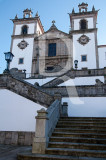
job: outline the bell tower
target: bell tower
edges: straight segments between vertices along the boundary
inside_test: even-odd
[[[78,62],[78,69],[84,69],[99,68],[98,48],[97,45],[97,26],[96,28],[97,20],[98,10],[95,10],[95,8],[93,5],[92,11],[88,11],[88,5],[87,3],[83,3],[78,5],[79,8],[79,12],[77,14],[73,8],[72,13],[69,14],[70,18],[71,27],[70,34],[72,38],[73,42],[73,69],[75,65],[74,62],[76,59]]]
[[[10,51],[14,54],[14,58],[11,64],[10,68],[17,68],[21,71],[26,70],[26,73],[31,73],[32,67],[32,60],[34,44],[34,38],[44,33],[44,30],[38,14],[38,11],[34,17],[33,17],[31,9],[28,9],[28,8],[23,11],[23,18],[18,18],[17,14],[13,20],[12,18],[13,24],[14,24],[12,37],[11,42],[11,47]]]

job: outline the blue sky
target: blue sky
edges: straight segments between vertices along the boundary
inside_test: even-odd
[[[22,18],[23,14],[23,10],[27,8],[31,8],[33,12],[33,16],[35,16],[36,12],[38,11],[39,14],[45,31],[49,29],[51,25],[51,21],[54,20],[56,21],[56,25],[58,29],[68,33],[69,31],[70,24],[69,17],[67,13],[71,13],[71,12],[74,6],[75,11],[78,12],[78,4],[83,2],[88,3],[88,10],[91,10],[93,5],[94,5],[97,10],[100,9],[98,16],[98,22],[97,26],[98,30],[98,43],[99,45],[104,44],[106,44],[106,0],[98,1],[100,0],[17,0],[19,1],[11,0],[0,0],[0,45],[0,74],[5,69],[6,63],[4,59],[4,52],[10,51],[11,37],[13,30],[13,24],[11,20],[9,19],[13,19],[17,13],[19,18]]]

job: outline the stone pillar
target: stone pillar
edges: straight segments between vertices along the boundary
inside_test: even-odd
[[[39,52],[37,55],[37,62],[36,69],[36,73],[39,74]]]
[[[104,67],[104,84],[106,84],[106,67]]]
[[[67,117],[68,117],[68,103],[67,102],[63,102],[62,109],[62,115],[60,116]]]
[[[104,84],[106,84],[106,75],[104,75]]]
[[[36,112],[39,114],[36,116],[36,129],[35,136],[33,141],[32,152],[33,153],[45,154],[45,149],[47,148],[49,140],[48,133],[48,120],[47,116],[48,112],[44,109],[42,109]]]
[[[60,116],[62,113],[62,107],[61,102],[62,98],[61,94],[57,93],[54,94],[54,98],[56,101],[56,99],[60,100],[60,110],[59,108],[60,112]]]
[[[61,100],[62,97],[61,94],[57,93],[54,94],[54,99],[57,100],[55,99]]]

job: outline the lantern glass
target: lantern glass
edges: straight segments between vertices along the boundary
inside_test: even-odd
[[[6,61],[10,61],[11,62],[14,56],[11,52],[7,52],[3,54],[5,54],[5,59]]]
[[[76,60],[74,62],[76,70],[78,67],[78,60]]]

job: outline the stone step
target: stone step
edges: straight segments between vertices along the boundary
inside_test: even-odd
[[[86,120],[82,119],[59,119],[59,122],[98,122],[103,123],[101,122],[106,123],[106,119],[84,119]]]
[[[106,130],[103,130],[99,129],[101,130],[97,129],[82,129],[68,128],[55,128],[54,131],[57,132],[64,132],[68,133],[66,132],[77,133],[101,133],[102,135],[102,133],[106,134]]]
[[[67,125],[61,124],[57,124],[56,128],[70,128],[83,129],[95,129],[99,130],[97,129],[102,130],[106,130],[106,126],[92,125],[73,125],[75,124],[70,125],[66,124]]]
[[[106,139],[94,138],[87,138],[73,137],[66,137],[68,138],[64,137],[52,137],[54,136],[50,137],[50,142],[66,142],[79,143],[83,143],[96,144],[106,144]]]
[[[71,156],[60,155],[56,155],[42,154],[34,154],[28,153],[24,153],[22,154],[18,154],[17,158],[18,156],[17,160],[106,160],[106,158],[101,158],[87,157],[77,157],[73,156],[75,157]]]
[[[47,147],[52,148],[65,148],[78,149],[82,149],[97,150],[106,150],[106,144],[92,144],[86,143],[88,144],[84,143],[78,143],[64,142],[49,142],[49,146]]]
[[[100,158],[106,158],[106,151],[98,150],[100,151],[93,150],[89,150],[79,149],[75,149],[61,148],[47,148],[46,150],[46,154],[62,155],[70,156],[83,157],[93,157],[97,158],[95,157]]]
[[[90,120],[106,120],[106,117],[60,117],[60,120],[85,120],[83,121]]]
[[[52,136],[55,137],[77,137],[90,138],[96,138],[105,139],[106,138],[106,134],[102,134],[90,133],[73,133],[67,132],[69,133],[63,132],[53,132]]]
[[[94,122],[90,121],[92,122],[87,121],[89,122],[83,121],[85,122],[81,121],[83,122],[75,121],[77,122],[73,121],[58,121],[57,125],[58,124],[68,124],[66,125],[70,124],[69,125],[75,124],[73,125],[99,125],[106,126],[106,121],[104,122],[98,122],[100,121],[96,122]]]

